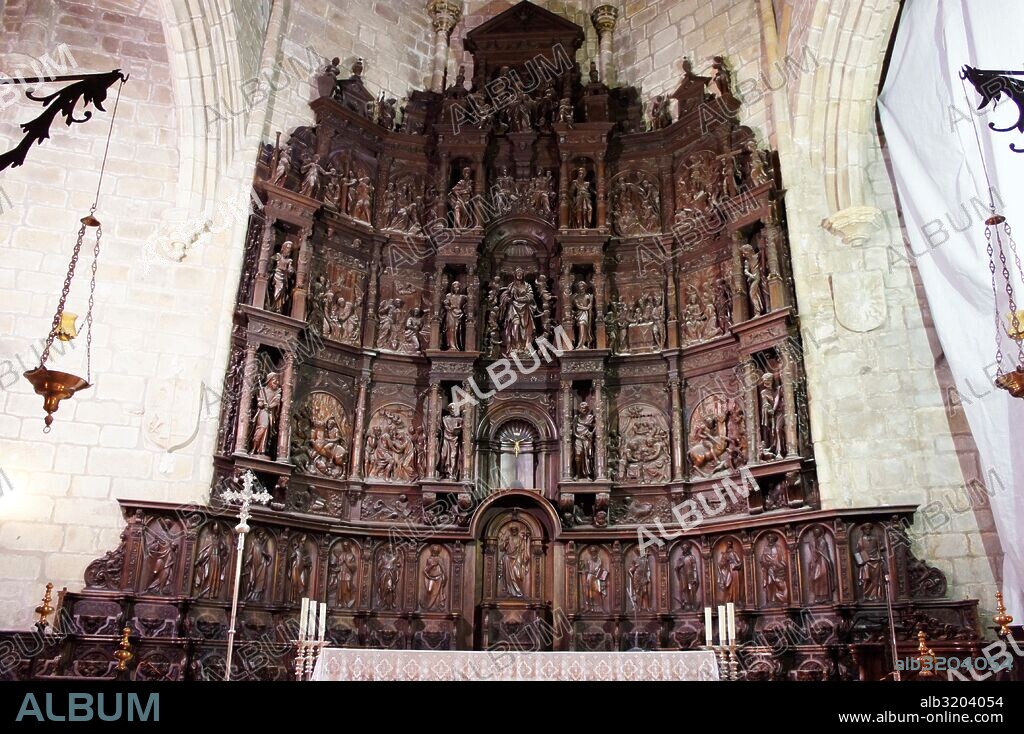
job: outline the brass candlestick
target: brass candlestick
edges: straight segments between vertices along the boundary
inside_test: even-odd
[[[40,605],[35,608],[35,613],[40,616],[35,626],[43,632],[48,625],[48,618],[54,611],[54,607],[51,606],[53,585],[52,583],[48,583],[45,588],[45,593]]]
[[[936,675],[935,671],[936,657],[934,651],[927,646],[926,633],[921,629],[917,634],[919,643],[917,659],[918,663],[918,672],[917,677],[920,679],[928,679],[932,678]]]
[[[1009,626],[1015,620],[1012,616],[1007,614],[1002,591],[996,591],[997,607],[997,614],[992,618],[995,624],[999,626],[999,635],[1004,637],[1010,634]]]
[[[131,628],[127,626],[123,629],[118,649],[114,653],[114,657],[117,662],[117,671],[124,672],[127,668],[134,655],[131,651],[130,634],[131,636]]]

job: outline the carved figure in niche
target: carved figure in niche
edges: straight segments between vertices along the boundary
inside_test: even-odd
[[[494,191],[494,196],[495,206],[498,211],[505,212],[509,211],[518,200],[518,189],[516,180],[510,175],[507,167],[503,166],[495,180]]]
[[[623,432],[624,438],[621,463],[625,470],[619,480],[646,484],[667,481],[670,469],[668,449],[668,431],[663,424],[664,420],[650,413],[640,406],[633,406],[626,411],[626,426]]]
[[[761,580],[765,595],[766,602],[770,605],[787,603],[789,595],[788,591],[787,564],[785,558],[786,550],[778,544],[779,536],[773,532],[767,538],[767,543],[761,554],[760,560]]]
[[[468,302],[468,297],[459,281],[454,281],[451,285],[442,302],[442,315],[444,327],[443,332],[444,338],[443,349],[447,351],[465,351],[465,335],[466,309]]]
[[[884,596],[884,561],[879,541],[875,533],[875,527],[869,524],[864,527],[860,538],[857,543],[854,559],[858,567],[857,578],[865,601],[881,601]]]
[[[770,179],[764,154],[758,149],[755,141],[751,139],[747,141],[744,147],[749,156],[749,171],[748,175],[751,185],[756,187],[767,183]]]
[[[545,171],[538,167],[536,175],[530,183],[530,203],[535,212],[544,218],[549,219],[554,211],[554,202],[556,194],[553,176],[551,170]]]
[[[530,131],[533,127],[533,116],[535,105],[534,101],[525,91],[522,86],[517,80],[513,79],[512,95],[509,100],[507,116],[509,131],[514,132],[523,132]]]
[[[574,479],[594,479],[594,444],[596,417],[587,402],[583,400],[580,404],[573,424],[572,441],[573,450],[572,459]]]
[[[572,182],[571,193],[571,227],[577,229],[586,229],[592,227],[593,207],[591,185],[586,176],[586,169],[581,167],[577,169],[576,179]]]
[[[403,304],[401,299],[382,300],[378,308],[378,329],[376,339],[376,348],[397,351],[398,345],[398,326],[401,315],[400,311]]]
[[[328,477],[341,478],[347,474],[349,446],[347,423],[344,432],[334,416],[330,416],[323,420],[314,418],[310,447],[312,455],[309,467],[317,474]]]
[[[400,576],[400,571],[402,563],[399,555],[390,544],[381,554],[378,567],[377,580],[378,599],[382,609],[392,609],[396,607]]]
[[[295,603],[299,601],[307,594],[312,568],[312,558],[307,548],[307,537],[303,534],[292,537],[289,545],[286,596],[288,602]]]
[[[400,351],[405,354],[422,354],[422,348],[420,336],[423,328],[425,314],[423,309],[417,307],[412,309],[405,321],[403,339]]]
[[[321,192],[323,177],[328,175],[328,171],[320,165],[321,157],[318,155],[312,155],[308,161],[302,167],[301,172],[303,176],[303,182],[300,191],[301,194],[310,198],[317,198]]]
[[[611,193],[611,210],[617,232],[624,235],[631,235],[657,231],[660,227],[660,197],[657,187],[643,171],[633,171],[616,176]]]
[[[385,409],[374,420],[366,440],[365,473],[368,477],[387,480],[410,481],[418,478],[415,447],[410,429],[402,415]]]
[[[695,436],[697,440],[693,443],[687,454],[693,468],[700,476],[709,476],[729,468],[730,442],[726,429],[725,416],[719,416],[712,412],[706,412],[697,425]]]
[[[717,199],[722,200],[740,195],[737,182],[739,171],[735,154],[730,151],[718,157],[718,168]]]
[[[295,275],[294,259],[292,255],[295,246],[293,241],[287,239],[281,246],[278,252],[270,258],[271,278],[268,310],[278,313],[282,313],[291,294],[293,280]]]
[[[396,229],[395,225],[397,217],[398,207],[397,199],[398,197],[398,192],[395,181],[391,181],[387,185],[382,197],[381,209],[383,213],[382,216],[384,227],[388,229]]]
[[[558,122],[567,126],[569,129],[573,129],[574,125],[574,110],[571,101],[568,97],[562,97],[559,102],[558,109]]]
[[[613,353],[619,353],[623,351],[620,341],[620,333],[618,325],[618,316],[614,303],[610,303],[604,316],[604,320],[606,335],[608,349]]]
[[[424,564],[423,574],[424,578],[424,587],[423,608],[427,610],[443,609],[447,601],[447,591],[448,573],[441,555],[441,546],[433,545],[430,550],[430,554]]]
[[[608,571],[601,559],[597,548],[591,547],[584,558],[580,563],[580,571],[583,590],[583,611],[588,612],[604,610],[604,599],[607,595],[607,587]]]
[[[286,186],[288,177],[291,171],[293,158],[293,149],[291,145],[286,145],[279,148],[277,165],[272,178],[271,183],[278,186]]]
[[[716,296],[712,281],[708,280],[703,285],[701,298],[703,306],[704,329],[702,335],[703,340],[710,340],[722,335],[723,331],[723,327],[718,321],[716,302]]]
[[[456,403],[451,403],[448,407],[448,414],[441,419],[441,439],[440,466],[442,478],[457,481],[460,477],[462,438],[464,419],[458,415]]]
[[[499,535],[498,544],[500,572],[500,577],[504,592],[509,596],[516,598],[523,598],[528,590],[530,538],[526,527],[518,523],[510,523]]]
[[[356,600],[357,587],[356,580],[358,568],[358,562],[350,541],[344,540],[336,548],[334,554],[334,577],[331,584],[336,590],[336,603],[339,608],[352,608]]]
[[[652,575],[649,557],[642,554],[634,558],[627,573],[628,577],[627,595],[636,611],[649,611],[651,603],[651,579]]]
[[[449,207],[451,212],[453,229],[466,229],[472,225],[471,202],[473,194],[473,181],[470,167],[464,167],[462,173],[462,177],[451,190],[448,197]]]
[[[268,456],[267,448],[270,436],[277,427],[282,397],[282,391],[279,377],[276,371],[267,374],[265,384],[258,388],[256,398],[256,411],[253,421],[254,427],[251,439],[250,450],[251,454],[264,457]]]
[[[518,353],[529,353],[535,334],[534,316],[537,315],[535,295],[532,286],[525,279],[525,271],[521,268],[515,268],[513,279],[505,288],[501,289],[498,301],[498,310],[503,329],[503,343],[506,356]]]
[[[813,603],[823,603],[831,601],[835,585],[835,567],[831,548],[827,537],[822,527],[815,527],[806,542],[809,552],[808,568],[809,576],[809,587]]]
[[[575,349],[589,349],[593,347],[593,319],[594,297],[589,291],[586,281],[580,280],[575,284],[575,293],[572,299],[572,307],[575,330]]]
[[[715,283],[715,308],[716,316],[719,328],[724,332],[728,330],[732,325],[732,295],[731,288],[727,280],[723,277],[719,277]]]
[[[142,593],[153,593],[163,595],[170,594],[175,564],[179,550],[179,546],[175,536],[175,529],[170,518],[164,517],[157,521],[155,531],[151,525],[146,534],[145,556],[152,561],[149,582]]]
[[[727,602],[740,603],[740,572],[742,568],[742,562],[738,553],[734,550],[733,541],[728,541],[725,549],[720,552],[717,561],[717,570],[716,581],[720,594],[720,601]]]
[[[675,568],[679,588],[681,595],[679,603],[684,610],[696,610],[699,606],[698,594],[700,585],[700,579],[698,561],[693,552],[693,546],[688,544],[683,547],[682,554]]]
[[[346,301],[343,296],[339,294],[336,301],[333,317],[335,322],[332,337],[345,344],[356,346],[361,342],[361,319],[362,295],[361,291],[357,291],[356,299],[352,301]]]
[[[750,300],[753,318],[765,314],[765,303],[762,291],[762,273],[759,253],[755,249],[752,244],[748,243],[741,246],[741,256],[743,260],[743,268],[748,284],[748,295]]]
[[[249,601],[263,601],[268,589],[273,561],[273,556],[269,550],[270,541],[265,531],[259,529],[253,533],[249,543],[248,559],[244,569],[244,577],[245,599]]]
[[[704,328],[704,313],[699,300],[699,294],[696,287],[692,283],[687,285],[686,303],[683,316],[684,322],[684,340],[687,345],[694,344],[700,341]]]
[[[353,177],[346,181],[348,188],[348,201],[347,214],[354,219],[369,224],[372,216],[372,200],[374,187],[369,176],[363,175]]]
[[[229,547],[220,528],[215,526],[201,546],[196,558],[195,565],[194,588],[197,597],[216,599],[220,597],[221,589],[224,582],[229,558]]]
[[[771,461],[783,458],[784,416],[782,388],[781,384],[777,385],[775,375],[769,371],[761,376],[759,388],[760,422],[761,446],[759,454],[761,460]]]

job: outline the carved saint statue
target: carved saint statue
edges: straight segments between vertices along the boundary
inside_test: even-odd
[[[170,594],[179,548],[171,520],[165,517],[160,519],[156,525],[157,529],[146,535],[145,555],[152,563],[149,576],[150,580],[143,593]]]
[[[510,523],[500,534],[498,543],[500,572],[501,581],[505,593],[509,596],[516,598],[521,598],[525,596],[529,585],[530,540],[528,531],[525,527],[517,523]]]
[[[397,603],[397,598],[400,579],[401,560],[399,555],[392,546],[388,546],[380,555],[377,578],[378,599],[382,609],[394,609]]]
[[[782,386],[776,384],[775,374],[766,371],[760,379],[759,392],[761,448],[759,453],[761,460],[773,461],[783,458],[784,418]]]
[[[372,209],[372,200],[374,188],[369,176],[364,175],[349,179],[346,183],[348,187],[348,204],[347,213],[355,220],[367,223],[371,223]]]
[[[534,318],[537,314],[535,294],[531,285],[525,279],[525,271],[521,268],[516,268],[511,283],[501,290],[498,301],[498,311],[503,330],[503,342],[506,356],[518,353],[528,353],[531,349],[535,333]]]
[[[770,178],[767,170],[767,166],[764,155],[758,148],[755,141],[752,139],[745,144],[745,149],[749,155],[749,175],[750,183],[756,187],[764,184],[768,182]]]
[[[693,555],[693,545],[686,544],[678,563],[675,568],[680,594],[679,602],[684,610],[695,610],[699,607],[698,593],[700,585],[700,578],[697,558]]]
[[[571,195],[571,227],[577,229],[585,229],[591,227],[593,211],[591,185],[586,176],[586,170],[582,167],[577,170],[576,179],[572,182]]]
[[[448,199],[452,220],[452,227],[456,229],[466,229],[472,225],[471,201],[473,194],[473,184],[472,173],[470,167],[464,167],[462,173],[462,177],[450,191]]]
[[[558,109],[558,122],[567,126],[571,129],[574,127],[574,110],[571,101],[567,96],[560,99]]]
[[[575,284],[575,293],[572,299],[572,306],[575,334],[575,349],[589,349],[594,346],[593,329],[593,319],[594,299],[593,295],[589,293],[587,283],[581,280]]]
[[[318,155],[314,155],[302,166],[303,181],[300,193],[305,196],[312,198],[317,198],[321,191],[323,183],[322,180],[329,172],[320,165],[321,157]]]
[[[444,560],[441,556],[441,548],[437,545],[432,545],[429,556],[425,561],[423,570],[424,584],[423,608],[427,610],[438,610],[443,609],[447,601],[446,590],[447,592],[448,573],[445,567]]]
[[[659,130],[671,126],[673,122],[671,106],[671,101],[667,99],[662,95],[657,95],[652,101],[650,109],[650,124],[652,130]]]
[[[725,549],[720,552],[717,561],[717,568],[716,581],[720,596],[719,600],[724,603],[730,602],[739,603],[740,599],[740,571],[742,567],[742,562],[739,555],[734,549],[732,541],[728,541]]]
[[[732,295],[731,288],[727,280],[723,277],[719,277],[715,283],[715,304],[716,318],[720,329],[724,332],[728,330],[732,324]]]
[[[271,277],[268,310],[282,314],[287,301],[291,293],[293,280],[296,272],[293,258],[294,244],[291,240],[286,240],[281,246],[278,252],[270,258]]]
[[[397,351],[398,347],[398,332],[401,313],[402,301],[397,299],[382,299],[378,307],[378,326],[376,338],[376,348]]]
[[[313,473],[332,478],[341,478],[347,473],[350,437],[342,431],[337,419],[332,415],[325,418],[319,417],[313,417],[308,450],[310,461],[308,467]]]
[[[574,420],[572,435],[572,443],[573,451],[572,455],[573,473],[574,479],[594,479],[594,442],[596,418],[588,403],[584,401],[580,405]]]
[[[292,165],[292,157],[293,153],[291,144],[280,147],[276,167],[272,178],[271,183],[278,186],[286,186],[288,177],[291,171]]]
[[[405,354],[422,354],[421,335],[425,315],[423,309],[417,307],[411,310],[405,321],[403,339],[400,351]]]
[[[809,586],[813,603],[823,603],[831,601],[833,592],[835,588],[835,568],[831,548],[827,537],[822,527],[815,527],[812,532],[812,536],[806,541],[809,551],[808,569],[809,575]]]
[[[779,604],[785,604],[789,599],[787,574],[786,549],[778,544],[779,536],[773,533],[768,536],[766,546],[762,551],[760,559],[761,581],[764,590],[766,602],[770,605]]]
[[[218,599],[225,579],[227,566],[229,558],[229,547],[220,529],[215,527],[200,548],[194,565],[195,569],[194,586],[197,597],[204,598]]]
[[[628,572],[627,594],[635,611],[649,611],[651,604],[651,583],[652,575],[649,557],[645,555],[640,555],[631,562]]]
[[[494,194],[495,208],[501,212],[506,212],[518,201],[518,188],[516,180],[510,175],[507,167],[503,166],[495,180],[494,189]]]
[[[268,444],[269,438],[277,425],[282,397],[282,391],[278,374],[274,371],[267,374],[265,385],[258,387],[256,398],[256,411],[253,421],[254,426],[251,440],[250,453],[259,456],[268,456]]]
[[[881,601],[884,597],[884,563],[879,542],[873,525],[868,525],[863,528],[861,537],[858,541],[854,559],[858,567],[857,578],[865,601]]]
[[[761,286],[762,274],[759,254],[751,244],[747,243],[741,247],[741,254],[743,261],[743,270],[747,280],[752,317],[762,316],[765,312],[765,304]]]
[[[583,611],[588,612],[604,610],[604,599],[607,595],[607,587],[608,571],[604,566],[597,548],[592,547],[580,563],[581,582],[583,593]]]
[[[464,419],[458,415],[456,402],[448,405],[448,414],[441,419],[441,438],[440,467],[442,478],[457,481],[460,476],[460,472],[462,441],[462,435]]]
[[[352,608],[355,604],[357,588],[356,581],[358,566],[357,558],[352,549],[351,542],[346,540],[341,543],[335,558],[335,572],[336,602],[339,607],[346,608]]]
[[[597,65],[595,61],[591,60],[589,68],[589,78],[590,84],[595,85],[600,83],[599,72]]]
[[[463,351],[465,347],[465,334],[466,312],[468,297],[459,281],[454,281],[450,287],[442,302],[443,326],[443,332],[444,338],[443,349],[447,351]]]
[[[245,599],[249,601],[263,601],[267,592],[271,576],[273,557],[269,550],[269,539],[264,531],[258,529],[253,535],[249,544],[248,560],[245,566],[244,577]]]
[[[299,602],[308,592],[308,587],[311,576],[312,566],[312,558],[306,546],[307,540],[306,535],[296,535],[291,538],[288,556],[288,582],[286,587],[287,599],[290,603]]]

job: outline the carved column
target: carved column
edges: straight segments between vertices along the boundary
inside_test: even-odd
[[[749,319],[749,303],[747,292],[746,278],[744,274],[741,248],[747,241],[745,235],[740,231],[733,231],[732,236],[732,299],[733,323],[738,324]]]
[[[432,300],[431,311],[429,319],[430,323],[429,348],[433,350],[439,350],[441,347],[440,339],[441,303],[443,296],[442,290],[446,287],[443,276],[443,263],[438,262],[435,267],[435,271],[432,277]]]
[[[605,302],[605,280],[603,270],[603,256],[599,256],[594,264],[594,310],[593,321],[595,332],[597,349],[607,349],[607,338],[604,317],[606,307]]]
[[[285,352],[283,356],[284,360],[284,367],[282,381],[282,394],[278,422],[278,442],[276,456],[277,461],[285,463],[289,462],[290,456],[290,447],[292,403],[295,378],[295,355],[291,352]]]
[[[361,376],[356,407],[353,433],[352,464],[350,475],[353,479],[360,479],[363,475],[363,457],[367,402],[367,394],[371,379],[369,374],[365,373]]]
[[[673,262],[671,268],[666,274],[667,287],[666,314],[667,321],[666,325],[667,349],[678,349],[680,344],[678,295],[679,267],[678,262]],[[671,243],[666,246],[671,247]]]
[[[563,263],[559,281],[559,285],[561,293],[560,304],[559,304],[562,311],[561,324],[570,340],[573,338],[573,317],[572,310],[571,295],[573,284],[572,279],[571,266],[567,263]]]
[[[777,348],[781,358],[781,379],[783,394],[785,427],[786,457],[795,457],[799,456],[796,404],[796,371],[795,358],[788,344],[783,344]]]
[[[258,264],[257,274],[254,285],[251,305],[258,308],[265,308],[268,283],[268,267],[273,248],[276,243],[275,228],[276,219],[272,214],[268,214],[267,219],[264,224]]]
[[[607,430],[605,382],[602,376],[594,379],[595,423],[595,457],[596,479],[601,480],[607,480]]]
[[[465,343],[466,351],[474,351],[478,349],[477,325],[477,316],[480,299],[480,280],[474,269],[467,279],[467,311],[465,331]]]
[[[747,462],[751,465],[756,462],[760,450],[759,419],[757,408],[757,380],[758,374],[754,359],[748,356],[742,362],[742,374],[744,393],[748,450]]]
[[[572,476],[571,467],[571,427],[573,406],[572,385],[571,380],[561,380],[561,387],[562,397],[561,402],[562,406],[561,455],[561,471],[563,481],[571,480]]]
[[[376,247],[374,257],[369,276],[367,299],[366,324],[363,333],[364,338],[362,343],[364,348],[372,349],[376,342],[376,334],[378,323],[377,316],[379,303],[378,290],[378,277],[380,268],[382,248]]]
[[[431,378],[427,409],[427,419],[428,425],[426,429],[427,435],[427,479],[437,479],[438,447],[438,431],[440,412],[440,381],[435,378]]]
[[[447,205],[448,187],[450,168],[450,154],[447,152],[442,152],[440,158],[440,164],[435,185],[439,194],[435,203],[435,215],[437,219],[443,222],[447,214]]]
[[[611,5],[605,4],[596,7],[591,15],[591,19],[599,37],[599,52],[598,65],[601,81],[608,85],[608,75],[613,56],[613,32],[618,16],[618,9]]]
[[[682,481],[684,477],[685,462],[684,457],[684,447],[685,439],[683,429],[682,415],[684,410],[682,388],[684,383],[678,378],[671,378],[668,385],[670,402],[670,408],[672,412],[672,422],[671,427],[672,437],[673,481]]]
[[[558,192],[559,202],[559,228],[563,229],[567,229],[569,225],[569,202],[568,198],[569,176],[569,154],[564,152],[561,155],[561,164],[560,168]]]
[[[605,162],[604,153],[602,152],[597,154],[595,169],[596,169],[596,200],[597,227],[605,227],[607,223],[607,207],[605,190],[606,186],[605,181]]]
[[[387,223],[384,220],[387,214],[381,204],[384,200],[384,196],[390,175],[390,170],[393,164],[393,158],[389,156],[383,156],[380,159],[376,184],[375,209],[370,219],[377,223],[377,229],[383,229]]]
[[[312,258],[312,246],[310,242],[311,228],[303,228],[299,234],[299,251],[295,285],[292,302],[291,314],[292,318],[302,321],[306,321],[309,272]]]
[[[486,183],[486,172],[482,156],[474,162],[474,193],[476,197],[483,197]],[[484,222],[478,222],[477,225],[482,226]]]
[[[249,342],[246,347],[241,392],[239,399],[235,449],[236,453],[248,453],[248,444],[251,420],[251,415],[257,367],[256,361],[257,343]]]
[[[460,477],[462,482],[473,482],[473,438],[475,431],[476,404],[471,401],[463,408],[462,449],[462,469]],[[462,382],[462,389],[468,394],[472,394],[469,379]]]
[[[765,225],[765,245],[767,251],[768,277],[767,275],[770,307],[770,311],[786,307],[786,292],[783,279],[780,270],[780,251],[782,240],[782,230],[774,213]]]
[[[427,6],[427,11],[431,18],[434,33],[433,48],[434,54],[430,90],[439,93],[444,92],[444,78],[448,62],[450,33],[461,18],[461,6],[449,0],[432,0]]]
[[[662,228],[664,232],[673,231],[675,194],[673,189],[674,181],[672,173],[673,161],[671,157],[662,157],[658,159],[660,184]]]

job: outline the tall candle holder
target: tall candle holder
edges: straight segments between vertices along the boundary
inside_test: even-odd
[[[998,627],[998,632],[999,636],[1004,637],[1008,636],[1011,632],[1009,626],[1014,620],[1013,616],[1007,614],[1007,610],[1005,606],[1003,594],[1000,590],[996,592],[997,606],[997,614],[993,616],[993,621]]]

